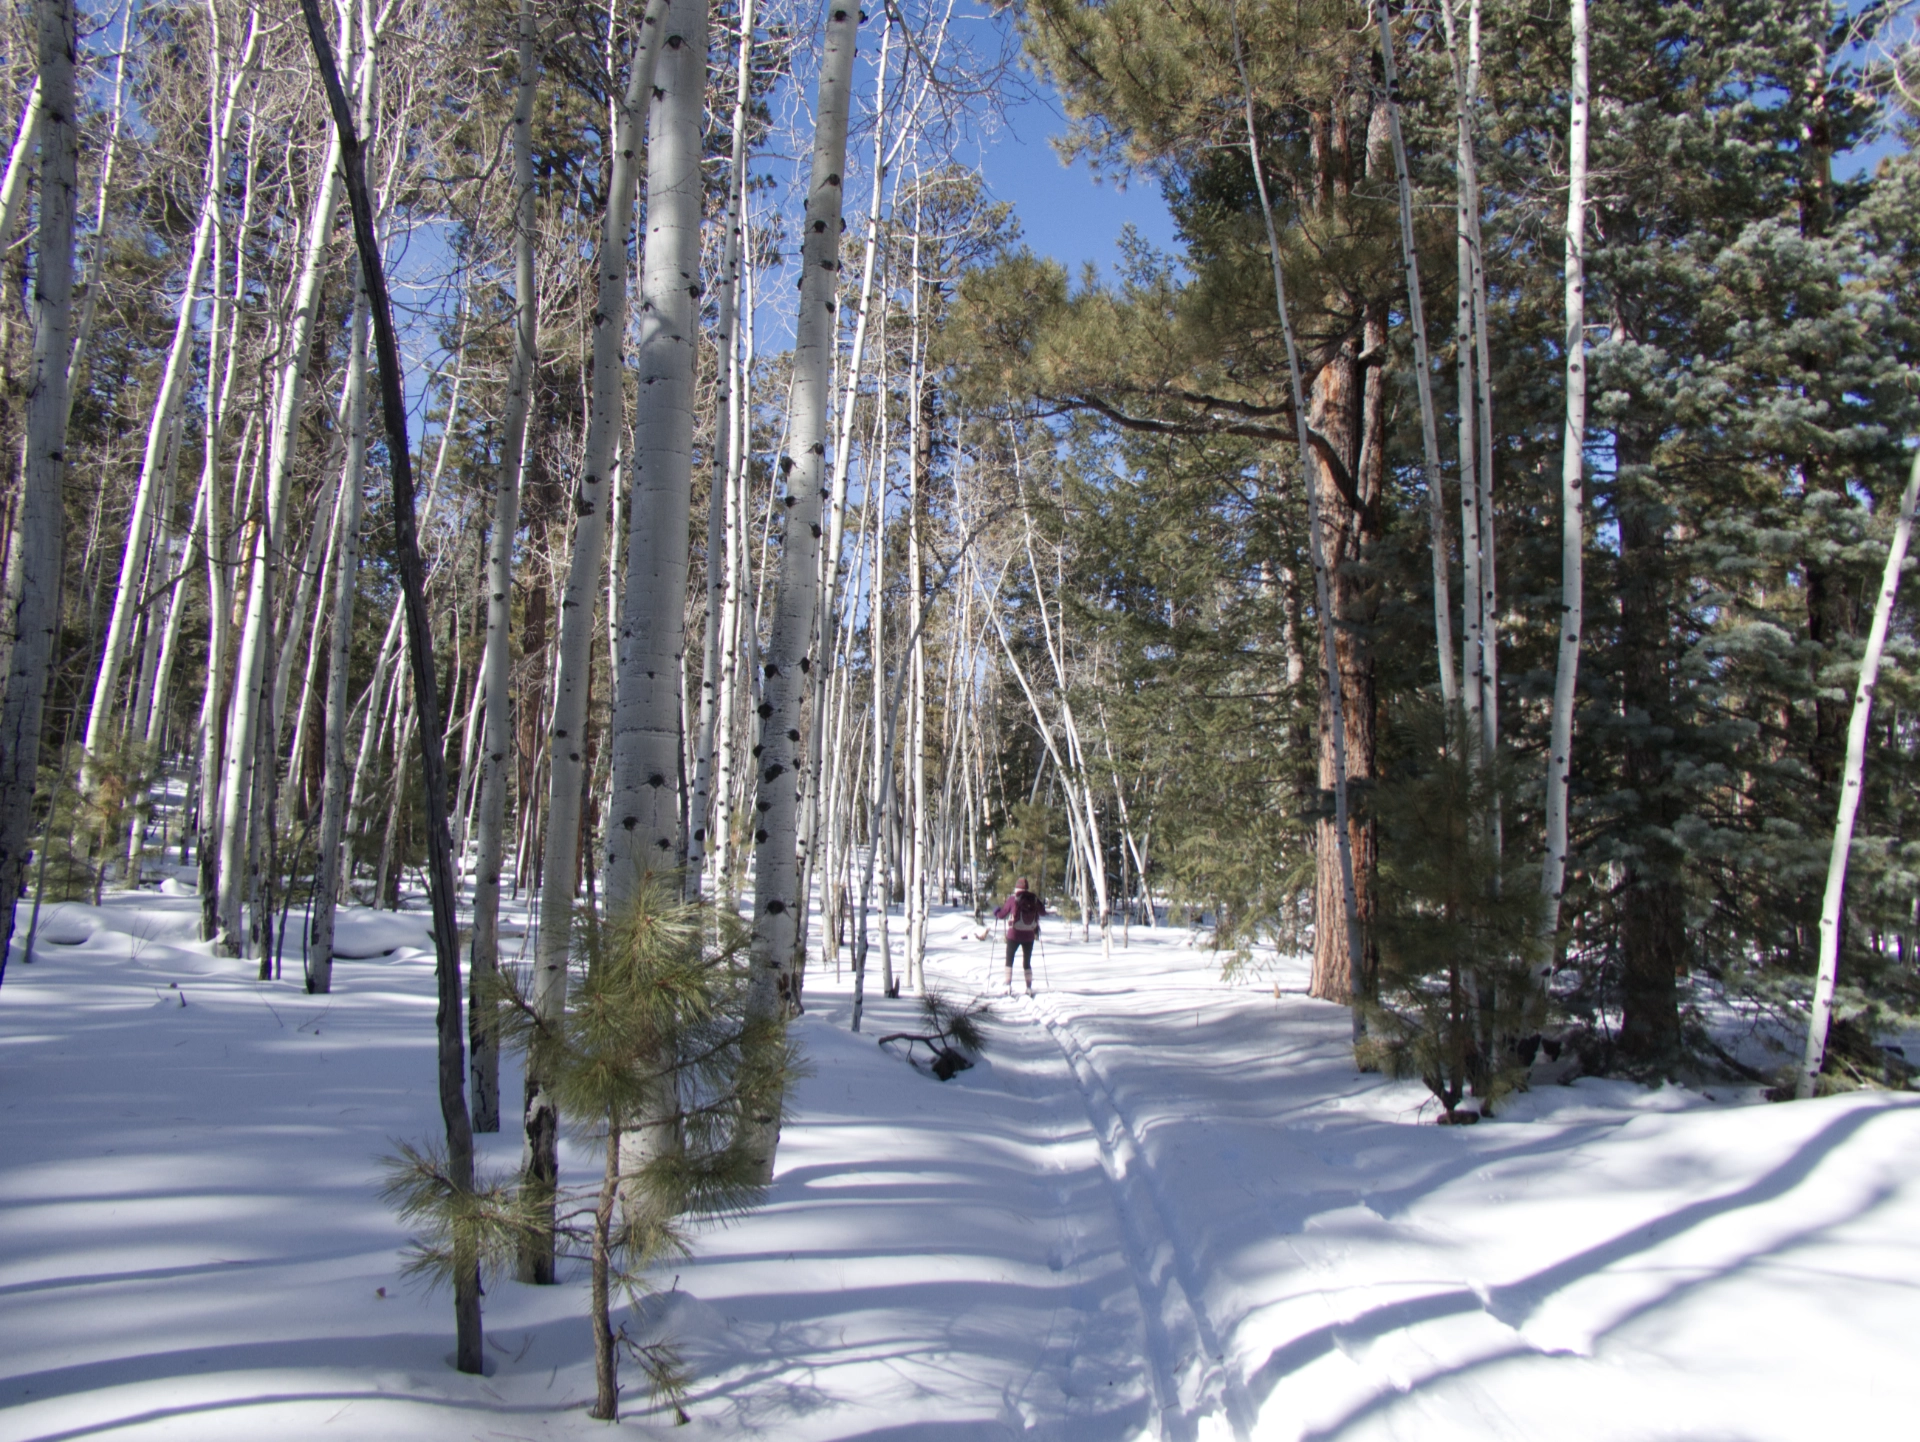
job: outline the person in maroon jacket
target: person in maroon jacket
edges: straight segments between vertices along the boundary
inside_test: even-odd
[[[1006,920],[1006,991],[1011,996],[1013,987],[1013,970],[1016,951],[1022,952],[1026,990],[1032,994],[1032,958],[1034,945],[1039,933],[1041,916],[1045,909],[1042,899],[1028,888],[1028,878],[1022,877],[1017,880],[1014,891],[995,911],[994,918]]]

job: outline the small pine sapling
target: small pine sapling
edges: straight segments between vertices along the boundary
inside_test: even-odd
[[[1523,1030],[1538,1031],[1541,994],[1531,967],[1540,950],[1540,893],[1530,879],[1538,859],[1505,857],[1491,823],[1503,795],[1514,795],[1515,780],[1501,759],[1472,755],[1464,725],[1443,726],[1435,715],[1414,715],[1406,724],[1407,758],[1372,789],[1370,802],[1381,836],[1375,928],[1380,953],[1378,995],[1367,1006],[1368,1032],[1361,1060],[1395,1077],[1418,1077],[1442,1105],[1444,1123],[1475,1121],[1525,1078],[1516,1041]],[[1478,1112],[1460,1110],[1469,1091],[1481,1103]]]
[[[920,998],[920,1008],[928,1030],[921,1032],[901,1032],[878,1038],[880,1047],[904,1042],[906,1059],[918,1069],[922,1064],[913,1053],[916,1046],[925,1046],[929,1056],[924,1068],[942,1082],[974,1065],[972,1058],[986,1051],[985,1023],[994,1019],[993,1007],[983,999],[957,1004],[931,988]]]
[[[680,899],[677,890],[651,877],[622,914],[603,920],[584,910],[574,925],[572,989],[563,1019],[546,1021],[514,976],[503,970],[496,980],[503,1041],[523,1047],[543,1069],[562,1117],[601,1151],[601,1175],[557,1194],[552,1210],[496,1181],[463,1198],[433,1168],[434,1157],[407,1149],[390,1163],[389,1200],[419,1230],[411,1270],[437,1280],[450,1276],[456,1259],[473,1256],[489,1272],[510,1264],[524,1240],[554,1217],[556,1252],[588,1262],[596,1376],[595,1419],[617,1419],[621,1352],[643,1370],[653,1401],[683,1420],[686,1373],[671,1340],[642,1341],[612,1323],[613,1295],[622,1290],[635,1305],[648,1295],[647,1270],[689,1248],[687,1221],[738,1215],[764,1194],[753,1159],[740,1144],[742,1119],[763,1125],[777,1121],[801,1065],[779,1019],[748,1015],[749,932],[730,911]]]

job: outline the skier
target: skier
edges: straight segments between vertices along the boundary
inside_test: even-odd
[[[1013,892],[994,912],[995,919],[1006,919],[1006,994],[1013,995],[1013,970],[1016,951],[1022,952],[1026,989],[1029,995],[1033,992],[1032,969],[1033,948],[1039,933],[1040,918],[1045,909],[1043,900],[1028,888],[1028,879],[1020,876]]]

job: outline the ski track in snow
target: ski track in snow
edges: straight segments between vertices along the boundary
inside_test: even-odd
[[[847,1032],[852,978],[816,961],[796,1035],[807,1058],[767,1203],[735,1224],[702,1228],[632,1327],[665,1326],[693,1368],[690,1429],[670,1429],[629,1393],[621,1435],[807,1442],[1134,1442],[1786,1441],[1821,1435],[1906,1435],[1920,1411],[1920,1378],[1905,1345],[1920,1317],[1920,1104],[1866,1094],[1775,1108],[1603,1081],[1536,1089],[1485,1126],[1435,1129],[1419,1087],[1352,1072],[1345,1011],[1272,990],[1272,976],[1227,983],[1183,932],[1141,932],[1110,956],[1054,923],[1039,959],[1040,994],[1001,1001],[981,1063],[943,1086],[873,1043],[914,1023],[914,1000],[870,997],[865,1034]],[[305,997],[296,978],[266,985],[192,940],[197,900],[177,889],[47,914],[37,964],[14,963],[0,992],[0,1442],[597,1438],[581,1269],[552,1289],[490,1282],[488,1377],[453,1373],[450,1307],[400,1280],[404,1235],[378,1200],[379,1161],[395,1140],[436,1137],[432,967],[424,911],[343,913],[336,994]],[[981,943],[964,914],[939,913],[931,926],[928,979],[954,996],[998,988],[1000,942]],[[496,1172],[518,1161],[517,1117],[481,1147]],[[569,1137],[562,1172],[590,1177],[597,1153]],[[510,1113],[520,1082],[511,1064],[501,1082]]]
[[[1248,1435],[1244,1398],[1223,1369],[1224,1351],[1197,1300],[1200,1288],[1162,1199],[1160,1184],[1119,1103],[1057,1002],[1044,992],[1026,1003],[1065,1056],[1100,1146],[1102,1166],[1113,1187],[1116,1208],[1129,1239],[1128,1258],[1143,1310],[1149,1365],[1162,1434],[1170,1442],[1186,1442],[1199,1436],[1199,1420],[1220,1408],[1226,1410],[1236,1439]]]

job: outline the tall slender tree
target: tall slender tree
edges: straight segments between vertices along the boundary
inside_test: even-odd
[[[668,0],[649,0],[636,37],[628,84],[619,99],[605,213],[595,264],[597,298],[592,317],[591,393],[579,479],[573,493],[573,544],[561,606],[555,692],[548,742],[548,796],[538,916],[534,1002],[551,1023],[564,1014],[572,921],[578,879],[594,620],[606,550],[614,454],[624,418],[622,350],[627,318],[628,252],[639,166],[640,122],[653,91],[655,71],[668,27]],[[534,1192],[550,1194],[557,1179],[558,1112],[536,1065],[525,1076],[524,1184]],[[554,1280],[551,1231],[522,1258],[522,1279],[547,1284]]]
[[[515,317],[514,344],[507,377],[507,401],[501,424],[501,451],[495,478],[486,579],[486,643],[482,667],[483,719],[473,887],[473,913],[469,976],[473,1106],[476,1131],[499,1130],[498,1034],[492,1024],[491,978],[498,964],[501,874],[508,777],[512,767],[510,671],[513,568],[532,387],[537,360],[538,306],[534,260],[535,198],[531,127],[537,90],[536,19],[532,0],[520,0],[517,21],[517,79],[512,120]]]
[[[793,363],[788,452],[780,461],[786,527],[773,622],[763,668],[754,816],[755,900],[752,918],[751,1012],[763,1018],[781,1014],[797,1001],[795,969],[799,938],[797,788],[800,784],[802,705],[808,693],[819,584],[818,567],[830,389],[851,80],[861,14],[857,6],[833,0],[828,10],[814,113],[816,117],[802,240],[802,270]],[[778,1116],[750,1117],[743,1127],[743,1141],[770,1180],[778,1141]]]
[[[34,11],[40,114],[39,216],[33,290],[33,359],[28,385],[26,454],[18,513],[6,559],[4,610],[0,616],[0,858],[0,979],[14,931],[16,902],[23,888],[38,767],[42,717],[58,626],[67,453],[69,358],[78,149],[74,63],[75,30],[71,0],[37,0]]]
[[[1564,234],[1566,412],[1562,444],[1561,528],[1562,588],[1555,683],[1551,715],[1545,803],[1545,849],[1542,868],[1543,930],[1550,937],[1557,933],[1566,870],[1573,719],[1583,619],[1583,503],[1586,429],[1585,236],[1587,218],[1588,102],[1588,37],[1586,0],[1571,0],[1568,142],[1568,196]]]

